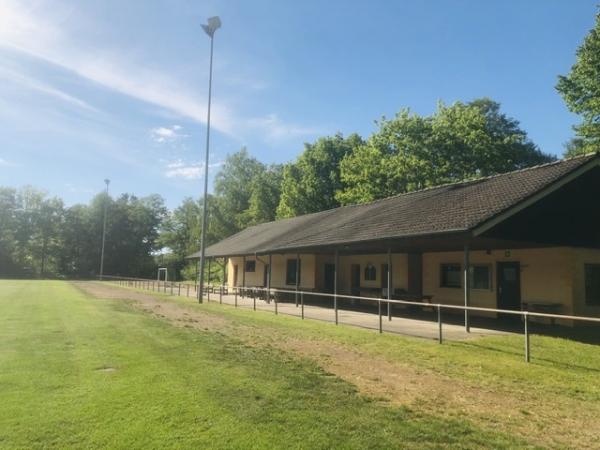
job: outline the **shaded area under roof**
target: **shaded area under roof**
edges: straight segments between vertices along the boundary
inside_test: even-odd
[[[365,204],[346,206],[330,210],[262,224],[250,227],[207,248],[206,255],[211,257],[262,254],[374,241],[468,232],[531,197],[589,163],[600,161],[599,153],[560,161],[517,171],[469,181],[449,184],[395,196]],[[188,257],[199,258],[199,252]]]

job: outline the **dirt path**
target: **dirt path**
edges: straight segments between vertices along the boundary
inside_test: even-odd
[[[269,345],[292,354],[313,360],[325,370],[355,385],[362,394],[392,405],[402,405],[436,415],[467,419],[490,428],[518,435],[539,445],[572,448],[593,448],[600,439],[600,429],[598,425],[600,406],[568,399],[561,399],[562,407],[557,409],[550,398],[535,398],[530,395],[499,390],[491,390],[432,372],[407,366],[365,353],[330,340],[301,340],[280,329],[248,327],[235,321],[197,309],[191,303],[189,307],[156,296],[114,286],[91,282],[73,283],[84,292],[97,298],[133,300],[134,306],[157,317],[168,321],[177,326],[220,332],[255,346]],[[565,408],[569,411],[579,411],[577,417],[564,415]]]

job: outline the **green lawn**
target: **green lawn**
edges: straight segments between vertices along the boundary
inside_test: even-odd
[[[82,447],[139,448],[435,448],[501,448],[528,447],[527,436],[519,436],[484,425],[474,417],[449,416],[446,412],[407,406],[390,406],[358,394],[354,386],[320,369],[316,363],[265,345],[253,345],[226,333],[177,327],[138,310],[125,301],[92,299],[64,281],[0,281],[0,448]],[[501,389],[534,390],[534,394],[558,396],[559,402],[575,398],[583,407],[598,403],[600,363],[597,347],[537,337],[533,341],[537,363],[527,366],[521,360],[521,340],[510,338],[493,338],[470,344],[450,344],[441,346],[421,340],[396,337],[348,328],[213,305],[185,306],[245,324],[303,338],[332,340],[390,360],[398,359],[423,370],[445,373],[486,389],[496,385]],[[181,304],[190,300],[170,299]]]

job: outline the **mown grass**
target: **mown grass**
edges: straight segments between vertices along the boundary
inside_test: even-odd
[[[271,328],[303,339],[330,340],[349,345],[358,350],[410,366],[430,370],[448,377],[469,381],[473,385],[516,392],[525,391],[539,395],[571,398],[600,403],[600,346],[586,343],[573,339],[532,334],[530,340],[532,358],[530,363],[524,362],[524,337],[520,335],[490,336],[464,341],[445,341],[442,346],[435,341],[387,333],[378,336],[374,331],[347,326],[336,326],[332,324],[309,320],[302,321],[297,318],[265,312],[256,312],[241,308],[235,309],[228,305],[220,305],[213,303],[195,304],[194,300],[159,294],[167,301],[176,302],[190,308],[200,308],[215,315],[234,319],[244,324],[261,328]],[[578,337],[579,332],[574,329],[573,334]],[[566,328],[564,334],[569,335]]]
[[[273,349],[247,346],[235,339],[216,332],[177,328],[138,311],[123,302],[88,298],[68,283],[51,281],[1,281],[0,289],[0,448],[274,448],[474,448],[489,447],[502,448],[527,446],[527,442],[502,433],[484,430],[466,420],[439,417],[406,408],[385,407],[358,395],[353,386],[325,373],[309,361],[297,359]],[[289,320],[274,321],[272,317],[208,305],[206,310],[262,326],[293,327],[307,336],[318,332],[315,324]],[[363,331],[325,327],[337,339],[368,347]]]

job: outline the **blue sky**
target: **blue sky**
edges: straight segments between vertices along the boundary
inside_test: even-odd
[[[424,115],[431,113],[440,99],[447,103],[487,96],[501,102],[504,112],[519,120],[532,139],[546,152],[561,154],[578,118],[570,114],[554,88],[558,75],[567,73],[574,61],[576,49],[593,25],[597,0],[469,1],[465,0],[393,1],[232,1],[0,0],[0,185],[19,186],[30,184],[64,198],[68,204],[87,201],[103,187],[103,178],[111,178],[111,193],[161,194],[172,208],[185,197],[200,194],[205,131],[209,41],[199,26],[211,15],[220,15],[224,26],[216,34],[213,97],[213,136],[209,169],[213,176],[227,155],[244,146],[263,162],[289,162],[302,151],[303,143],[324,135],[357,132],[367,137],[374,129],[374,120],[383,115],[392,116],[404,106]]]

